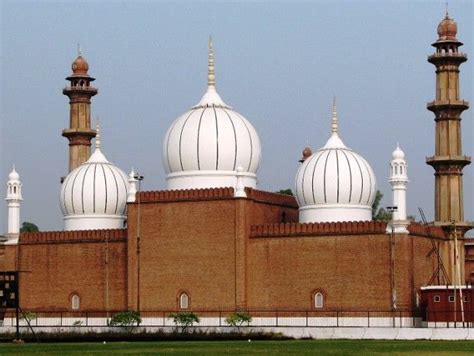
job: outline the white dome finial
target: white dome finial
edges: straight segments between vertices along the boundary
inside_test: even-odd
[[[97,116],[96,131],[96,138],[95,145],[96,149],[100,150],[101,148],[101,143],[100,128],[100,124],[99,119]]]
[[[337,113],[336,102],[336,98],[334,95],[333,100],[333,110],[332,115],[333,113],[332,120],[332,126],[331,124],[332,130],[332,134],[338,134],[338,122]]]
[[[214,61],[214,57],[213,44],[212,37],[210,34],[209,38],[208,47],[208,86],[215,86],[215,76]]]

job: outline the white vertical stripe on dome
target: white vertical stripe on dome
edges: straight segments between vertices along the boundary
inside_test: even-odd
[[[94,176],[94,171],[97,166],[95,163],[88,165],[82,178],[81,197],[80,202],[79,209],[81,213],[85,213],[86,210],[89,211],[93,209],[94,195],[94,183],[95,185]]]
[[[345,190],[347,194],[347,201],[352,204],[352,197],[353,183],[352,170],[350,162],[348,155],[344,150],[339,151],[342,153],[345,159],[345,164],[343,165],[344,167],[342,171],[342,176],[343,176],[348,173],[350,183],[348,189],[346,188]]]
[[[358,196],[357,201],[359,204],[363,204],[362,203],[364,188],[364,177],[362,168],[358,158],[356,155],[353,155],[353,157],[355,161],[358,168],[357,171],[358,172],[357,176],[358,180],[359,178],[358,183],[360,183],[354,186],[360,187]]]
[[[174,135],[174,130],[180,120],[178,119],[174,121],[174,122],[167,132],[165,136],[165,138],[163,148],[163,160],[165,168],[166,173],[168,173],[171,171],[170,154],[169,150],[171,137]]]
[[[220,134],[219,145],[220,148],[219,153],[219,169],[223,170],[232,171],[236,171],[237,145],[237,141],[236,132],[233,120],[225,111],[220,108],[216,108],[216,113],[218,117],[219,123],[219,136]]]
[[[216,156],[217,158],[216,139],[215,118],[214,111],[210,108],[206,109],[200,119],[200,123],[198,131],[198,170],[216,170]]]
[[[364,165],[365,171],[365,176],[367,177],[366,181],[368,181],[368,185],[366,184],[364,193],[364,197],[366,197],[366,201],[363,202],[363,204],[369,204],[370,199],[371,195],[372,185],[372,176],[368,167],[368,165],[366,161],[361,156],[360,159],[362,162],[363,167]]]
[[[188,116],[183,124],[180,134],[179,143],[179,159],[181,171],[191,170],[195,169],[200,170],[200,158],[199,153],[200,147],[200,129],[202,118],[207,109],[203,107],[199,113],[197,110],[192,110],[189,116]],[[193,134],[197,131],[197,135]]]
[[[100,184],[100,188],[104,188],[103,200],[100,204],[100,198],[96,193],[96,210],[99,214],[101,212],[105,214],[109,214],[108,207],[113,204],[113,198],[118,199],[118,194],[115,193],[113,187],[117,185],[117,181],[114,182],[113,172],[109,165],[101,164],[101,168],[102,180],[103,184]],[[110,213],[114,213],[113,209]]]
[[[83,169],[79,170],[75,176],[71,188],[71,205],[73,214],[79,214],[83,212],[83,208],[82,201],[83,199],[82,192],[84,177],[91,165],[85,165]],[[76,181],[78,182],[76,185]]]
[[[218,119],[215,107],[213,104],[212,108],[213,108],[215,126],[216,128],[216,137],[215,141],[216,147],[216,162],[215,169],[218,170],[219,168],[219,128]]]
[[[190,115],[187,116],[179,132],[179,149],[177,159],[179,163],[179,169],[176,171],[198,170],[198,136],[196,135],[201,116],[204,114],[205,109],[197,109],[191,111]],[[176,158],[171,157],[171,161],[176,161]]]
[[[314,177],[312,179],[314,191],[315,199],[314,204],[323,204],[325,197],[325,188],[324,184],[325,174],[325,167],[330,151],[328,150],[323,150],[319,152],[320,158],[318,162],[318,166],[315,166],[313,173]]]
[[[312,170],[311,179],[311,185],[312,199],[313,197],[311,204],[316,204],[317,198],[316,191],[315,186],[316,188],[315,181],[315,173],[317,169],[317,166],[320,161],[323,152],[318,152],[317,158],[315,159],[315,163]]]
[[[324,173],[324,202],[330,204],[337,204],[337,188],[338,182],[337,169],[338,169],[337,165],[336,150],[329,150],[325,164]]]
[[[253,157],[254,153],[253,140],[252,136],[250,132],[249,125],[246,119],[242,117],[238,112],[232,111],[237,117],[239,117],[246,130],[248,137],[248,139],[250,150],[247,161],[248,163],[248,167],[247,165],[243,166],[246,171],[250,173],[252,165]],[[238,162],[238,166],[241,166],[240,162]],[[245,161],[241,162],[244,163]]]
[[[337,201],[341,203],[345,203],[350,202],[350,193],[352,182],[352,178],[350,172],[350,167],[348,166],[348,162],[344,152],[344,150],[336,150],[338,163],[338,196]]]
[[[118,171],[119,178],[117,178],[118,181],[122,180],[122,184],[118,183],[118,197],[125,197],[125,199],[121,198],[118,205],[117,206],[117,210],[115,211],[116,215],[117,213],[125,215],[127,207],[126,202],[126,198],[128,194],[128,177],[124,172],[120,171]]]
[[[310,161],[309,160],[305,160],[307,161],[303,162],[303,166],[300,169],[302,172],[301,190],[302,194],[301,194],[303,201],[302,203],[305,205],[307,204],[306,197],[306,189],[305,184],[306,172],[307,172]]]

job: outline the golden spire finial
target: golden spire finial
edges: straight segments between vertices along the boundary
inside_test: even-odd
[[[100,130],[100,126],[99,117],[97,117],[96,130],[96,136],[95,145],[96,149],[100,149],[101,147],[101,141]]]
[[[448,8],[448,1],[445,2],[446,12],[446,17],[448,18],[449,17]]]
[[[209,38],[208,47],[208,86],[215,86],[215,80],[214,61],[214,57],[213,46],[212,37],[210,34]]]
[[[78,56],[82,56],[82,49],[80,44],[78,42]]]
[[[334,95],[333,100],[333,110],[332,115],[333,113],[332,120],[332,126],[331,124],[332,130],[332,134],[337,134],[338,132],[338,122],[337,113],[336,102],[336,98]]]

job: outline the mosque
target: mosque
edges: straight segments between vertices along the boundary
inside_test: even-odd
[[[142,312],[160,312],[182,310],[215,312],[223,310],[284,311],[289,314],[303,311],[366,310],[377,312],[403,311],[408,317],[424,313],[426,318],[453,318],[452,314],[429,316],[431,311],[464,305],[470,308],[472,296],[469,284],[474,282],[474,245],[465,241],[464,234],[474,225],[463,218],[462,170],[471,161],[461,150],[461,114],[469,104],[460,98],[459,67],[468,57],[459,50],[456,22],[447,15],[439,24],[435,52],[427,60],[436,67],[436,98],[426,107],[435,114],[435,154],[425,162],[435,169],[435,221],[428,225],[407,221],[406,194],[409,180],[407,158],[401,147],[396,145],[390,161],[389,182],[392,186],[394,211],[392,222],[372,221],[372,208],[377,188],[377,180],[369,163],[353,149],[346,146],[340,136],[337,109],[334,101],[327,143],[314,152],[305,147],[294,182],[295,197],[259,190],[256,185],[261,153],[261,143],[257,132],[249,120],[225,103],[216,89],[213,44],[209,42],[207,90],[197,104],[173,121],[163,138],[162,157],[167,183],[166,190],[140,191],[141,176],[132,170],[128,175],[108,160],[101,146],[99,126],[91,129],[91,100],[98,92],[88,71],[90,66],[81,54],[75,59],[64,93],[70,100],[70,124],[61,134],[69,140],[69,174],[63,179],[59,195],[65,230],[20,233],[20,208],[23,186],[14,167],[7,182],[8,232],[0,247],[0,271],[20,271],[19,291],[21,308],[32,311],[103,312],[134,310]],[[91,154],[92,139],[96,145]]]

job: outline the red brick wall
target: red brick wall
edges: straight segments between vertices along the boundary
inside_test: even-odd
[[[465,243],[465,277],[466,281],[472,284],[474,284],[474,243],[470,242],[469,243]]]
[[[326,309],[366,309],[391,310],[390,285],[390,254],[389,235],[383,234],[369,235],[296,237],[251,238],[249,242],[248,257],[248,269],[253,272],[249,274],[248,285],[248,307],[253,308],[263,308],[270,306],[277,308],[312,308],[312,292],[317,289],[324,291],[326,298]],[[431,273],[431,259],[426,261],[425,256],[429,249],[429,240],[400,234],[396,239],[395,250],[395,281],[398,299],[397,306],[403,308],[412,306],[414,298],[413,290],[425,281],[426,276]],[[421,254],[412,259],[412,244]]]
[[[77,232],[75,243],[63,241],[54,241],[54,237],[59,236],[63,239],[71,235],[71,232],[52,233],[26,234],[20,238],[19,253],[19,270],[24,271],[20,275],[20,298],[21,305],[24,309],[51,310],[70,310],[71,306],[70,298],[73,291],[81,297],[81,310],[106,310],[106,285],[107,273],[109,286],[108,305],[108,310],[126,310],[126,254],[125,231],[109,230],[81,232]],[[105,233],[111,234],[109,242],[105,242]],[[108,253],[108,270],[105,264]]]

